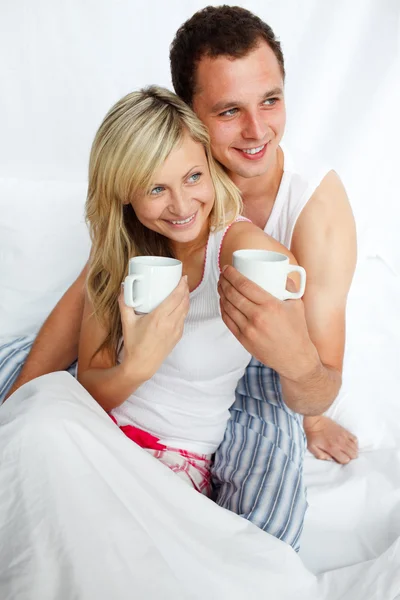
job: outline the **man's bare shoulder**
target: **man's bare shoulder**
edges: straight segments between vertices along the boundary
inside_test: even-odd
[[[355,239],[356,234],[354,218],[350,204],[344,185],[336,172],[331,170],[326,175],[316,189],[300,215],[294,229],[292,241],[292,249],[296,256],[296,251],[302,252],[302,247],[306,244],[309,248],[313,242],[317,244],[329,245],[333,236],[338,244],[343,237]]]
[[[325,176],[310,199],[311,203],[324,205],[326,209],[333,210],[335,205],[342,203],[349,205],[349,200],[344,186],[339,176],[336,171],[330,170]]]
[[[339,301],[344,305],[354,272],[357,258],[357,251],[356,230],[354,218],[346,191],[339,177],[334,171],[330,171],[324,178],[303,210],[297,222],[293,233],[291,249],[299,264],[306,268],[308,279],[308,290],[310,298],[317,288],[330,300],[337,306]]]

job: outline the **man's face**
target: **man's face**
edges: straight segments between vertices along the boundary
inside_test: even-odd
[[[283,93],[283,79],[278,62],[273,52],[265,42],[261,41],[258,47],[242,58],[221,57],[215,58],[203,57],[198,64],[196,82],[196,91],[193,101],[193,109],[209,130],[213,155],[231,174],[249,178],[264,174],[275,159],[276,151],[284,131],[286,117]]]

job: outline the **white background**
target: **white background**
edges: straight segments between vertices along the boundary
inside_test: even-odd
[[[0,337],[6,339],[36,330],[86,261],[89,245],[83,220],[88,156],[93,136],[108,108],[125,93],[147,84],[156,83],[170,86],[168,50],[177,27],[204,3],[192,1],[76,0],[1,0],[0,11]],[[400,224],[399,79],[398,49],[400,4],[399,0],[262,0],[241,3],[268,22],[281,40],[286,60],[288,121],[285,143],[321,156],[337,170],[346,185],[356,217],[359,237],[359,262],[348,306],[348,333],[344,390],[330,413],[357,433],[363,450],[395,445],[400,414],[400,253],[397,233]],[[311,505],[310,513],[315,527],[305,531],[303,556],[317,570],[371,557],[384,550],[393,539],[379,524],[377,540],[354,555],[350,543],[332,560],[328,549],[320,550],[316,558],[314,542],[320,525]],[[344,521],[344,537],[350,526]],[[321,522],[330,518],[322,511]]]
[[[110,106],[124,94],[145,84],[156,83],[170,86],[168,51],[170,43],[178,26],[204,3],[192,1],[163,1],[59,0],[3,0],[0,6],[1,93],[0,98],[0,184],[2,213],[19,210],[8,217],[11,223],[26,218],[19,226],[32,247],[41,234],[41,222],[53,242],[51,231],[61,229],[56,250],[68,250],[74,274],[84,259],[82,238],[69,242],[61,224],[83,205],[89,149],[96,129]],[[357,220],[360,244],[360,257],[378,256],[392,274],[399,272],[400,258],[396,236],[400,213],[398,173],[400,161],[399,140],[399,66],[397,61],[400,3],[396,0],[330,0],[322,2],[310,0],[275,0],[241,3],[268,21],[281,39],[286,59],[288,120],[286,143],[321,156],[336,168],[346,185]],[[22,269],[10,254],[9,231],[1,231],[2,275],[8,288],[20,288],[15,271]],[[44,293],[42,310],[20,327],[15,321],[16,315],[5,305],[8,315],[7,326],[0,329],[1,336],[35,329],[50,308]],[[68,183],[71,191],[67,198],[57,191],[57,183]],[[63,276],[55,278],[58,295],[62,290]],[[53,205],[42,190],[48,181],[54,188],[47,187]],[[42,241],[38,254],[47,262]],[[37,281],[27,282],[30,288],[39,288]],[[28,262],[33,261],[35,252],[30,251]],[[69,213],[64,205],[68,202],[72,205]],[[56,265],[56,255],[51,266],[53,273]],[[67,267],[66,280],[73,275]]]

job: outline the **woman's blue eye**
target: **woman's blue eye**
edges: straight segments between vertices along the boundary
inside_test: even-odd
[[[189,177],[189,182],[193,183],[198,181],[200,179],[201,175],[201,173],[195,173]]]
[[[156,186],[158,187],[153,188],[150,193],[152,194],[150,195],[156,195],[162,192],[164,188],[160,186]]]

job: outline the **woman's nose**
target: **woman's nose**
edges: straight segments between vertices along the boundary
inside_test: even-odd
[[[171,213],[175,215],[180,217],[184,217],[188,216],[188,212],[190,211],[190,206],[191,202],[190,201],[181,190],[177,190],[172,193],[171,203],[169,209]]]

